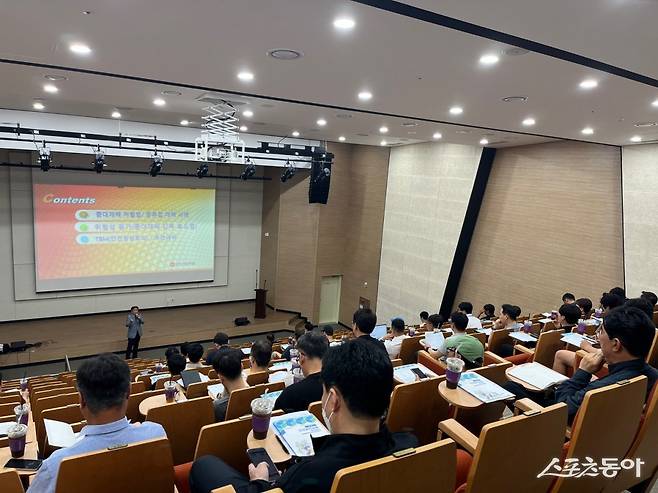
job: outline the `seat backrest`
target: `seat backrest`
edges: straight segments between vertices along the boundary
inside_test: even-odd
[[[0,405],[5,404],[14,403],[14,405],[16,405],[20,404],[21,399],[20,394],[16,393],[11,393],[11,394],[4,396],[0,396]]]
[[[633,486],[651,478],[658,470],[658,384],[655,384],[645,408],[644,416],[637,433],[628,453],[626,454],[626,458],[633,460],[640,459],[644,462],[640,470],[640,476],[637,477],[635,468],[621,470],[605,491],[607,493],[616,493],[620,491],[629,490]]]
[[[8,470],[0,472],[0,490],[4,493],[24,493],[24,489],[19,476],[15,470]]]
[[[649,365],[655,368],[658,368],[658,330],[656,330],[651,348],[649,353],[647,356],[646,360]]]
[[[139,411],[139,406],[142,401],[150,397],[162,394],[164,394],[164,388],[159,390],[147,391],[130,395],[128,401],[128,405],[126,413],[126,417],[133,423],[139,422],[143,422],[145,418]]]
[[[428,352],[424,350],[418,351],[417,362],[432,371],[437,375],[445,375],[445,368],[439,364],[439,362],[431,356]]]
[[[486,349],[489,351],[497,354],[501,349],[501,347],[505,344],[513,345],[513,339],[509,336],[510,330],[508,329],[501,329],[497,330],[493,330],[491,334],[488,338],[488,344]]]
[[[214,412],[212,399],[207,396],[184,401],[178,403],[151,408],[147,413],[146,420],[161,424],[165,430],[170,443],[174,466],[193,460],[199,433],[202,427],[214,422]]]
[[[269,376],[269,371],[262,371],[260,372],[251,372],[247,375],[246,382],[251,386],[263,384],[268,382]]]
[[[227,407],[226,416],[226,420],[235,419],[248,414],[251,414],[251,401],[263,394],[267,390],[271,392],[282,390],[285,388],[284,382],[277,382],[275,383],[267,383],[233,391],[230,395]]]
[[[533,361],[541,364],[549,368],[553,368],[553,362],[557,351],[564,348],[565,343],[560,340],[564,333],[564,330],[560,329],[557,330],[545,331],[540,334],[535,348]]]
[[[131,382],[130,387],[130,392],[131,394],[136,393],[134,394],[143,392],[147,390],[147,385],[143,382]]]
[[[14,408],[17,404],[14,402],[7,402],[9,403],[0,404],[0,416],[2,416],[9,415],[14,413]]]
[[[466,493],[499,493],[508,492],[547,493],[553,481],[553,476],[536,477],[556,457],[560,457],[567,423],[567,406],[563,402],[543,409],[539,412],[531,412],[485,425],[482,429],[467,480]]]
[[[75,393],[71,393],[37,399],[32,404],[32,414],[35,426],[37,442],[39,450],[44,450],[46,433],[43,423],[43,418],[42,414],[44,410],[66,406],[79,403],[79,395],[76,391]]]
[[[415,335],[417,336],[410,337],[403,339],[400,348],[400,352],[398,358],[402,360],[403,364],[411,364],[417,361],[417,352],[422,349],[420,342],[424,337],[424,335]]]
[[[487,337],[488,336],[484,333],[475,331],[469,334],[469,335],[479,340],[483,347],[486,347]]]
[[[336,474],[331,489],[331,493],[367,493],[399,492],[404,491],[415,492],[428,491],[428,484],[431,480],[431,493],[452,493],[454,489],[456,462],[456,446],[452,440],[448,439],[411,449],[409,454],[398,457],[392,455],[361,464],[339,470]],[[430,471],[432,479],[427,475]]]
[[[598,389],[588,391],[574,420],[569,448],[566,459],[577,458],[582,462],[589,456],[596,464],[601,464],[603,458],[623,458],[629,450],[638,429],[646,394],[647,379],[644,375],[623,381]],[[559,477],[553,489],[553,493],[581,493],[587,491],[601,491],[610,479],[600,474],[593,477],[571,478]]]
[[[316,401],[311,403],[310,403],[308,407],[308,411],[316,417],[321,423],[323,422],[322,409],[322,401]]]
[[[208,395],[207,387],[211,385],[219,384],[222,382],[218,379],[216,380],[209,380],[205,382],[199,382],[189,385],[185,392],[187,398],[190,399],[201,397]]]
[[[82,414],[79,404],[71,404],[71,405],[45,410],[42,413],[42,419],[48,419],[63,422],[70,424],[79,423],[85,420]],[[39,450],[45,458],[47,457],[56,449],[48,444],[47,435],[44,444],[44,448]]]
[[[174,487],[174,479],[172,459],[169,442],[164,438],[125,445],[114,448],[66,458],[60,462],[55,493],[105,493],[128,492],[171,493]]]
[[[450,417],[450,408],[448,402],[439,395],[438,386],[446,377],[441,376],[437,378],[426,379],[396,386],[392,394],[386,421],[387,426],[391,432],[409,432],[414,434],[418,439],[420,446],[436,441],[439,422]]]
[[[64,394],[76,392],[76,389],[70,386],[68,387],[60,387],[52,389],[46,390],[36,390],[31,396],[32,401],[43,398],[47,397],[51,397]]]

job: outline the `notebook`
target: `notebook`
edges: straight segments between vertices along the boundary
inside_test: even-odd
[[[314,455],[312,444],[310,437],[320,437],[330,434],[323,424],[312,414],[307,411],[301,411],[270,418],[270,426],[290,455],[298,457],[302,457]]]
[[[523,332],[513,332],[508,335],[513,338],[522,342],[535,342],[537,341],[537,337],[531,334],[530,334]]]
[[[429,332],[425,334],[425,342],[427,346],[433,349],[437,349],[443,346],[445,339],[443,333],[439,332]]]
[[[514,366],[509,370],[509,374],[520,380],[521,380],[542,390],[554,385],[558,384],[568,379],[569,378],[537,362],[532,362]]]
[[[484,403],[489,403],[514,398],[514,394],[510,393],[502,387],[488,379],[474,372],[469,371],[462,374],[458,384],[459,387]]]
[[[224,388],[223,384],[215,384],[213,385],[209,385],[207,388],[208,393],[210,397],[214,400],[218,399],[223,393],[224,392]]]
[[[48,443],[54,447],[65,448],[74,444],[79,437],[79,433],[75,433],[70,424],[54,420],[45,419],[43,420],[46,431]]]
[[[402,365],[398,367],[394,368],[394,379],[399,382],[404,383],[412,383],[417,381],[417,376],[420,377],[412,370],[419,370],[423,373],[429,378],[437,377],[437,375],[426,367],[420,364],[414,363],[415,364]]]

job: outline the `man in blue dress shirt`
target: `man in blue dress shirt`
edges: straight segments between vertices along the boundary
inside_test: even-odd
[[[166,433],[160,424],[149,422],[130,424],[126,417],[126,412],[130,387],[130,370],[126,363],[114,354],[103,354],[83,363],[77,371],[77,383],[80,394],[80,408],[88,424],[81,431],[78,439],[72,446],[58,450],[45,460],[28,489],[28,493],[54,493],[56,485],[59,466],[62,460],[68,457],[95,451],[104,450],[110,447],[159,438],[166,438]]]

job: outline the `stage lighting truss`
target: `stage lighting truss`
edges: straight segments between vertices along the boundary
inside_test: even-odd
[[[238,133],[239,121],[236,115],[236,110],[230,103],[223,101],[222,103],[202,108],[205,114],[201,117],[203,122],[201,136],[195,139],[195,160],[204,162],[245,164],[245,144]]]

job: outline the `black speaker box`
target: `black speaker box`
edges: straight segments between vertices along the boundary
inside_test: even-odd
[[[246,317],[239,317],[234,319],[234,325],[237,326],[241,326],[248,325],[250,322],[248,318]]]

